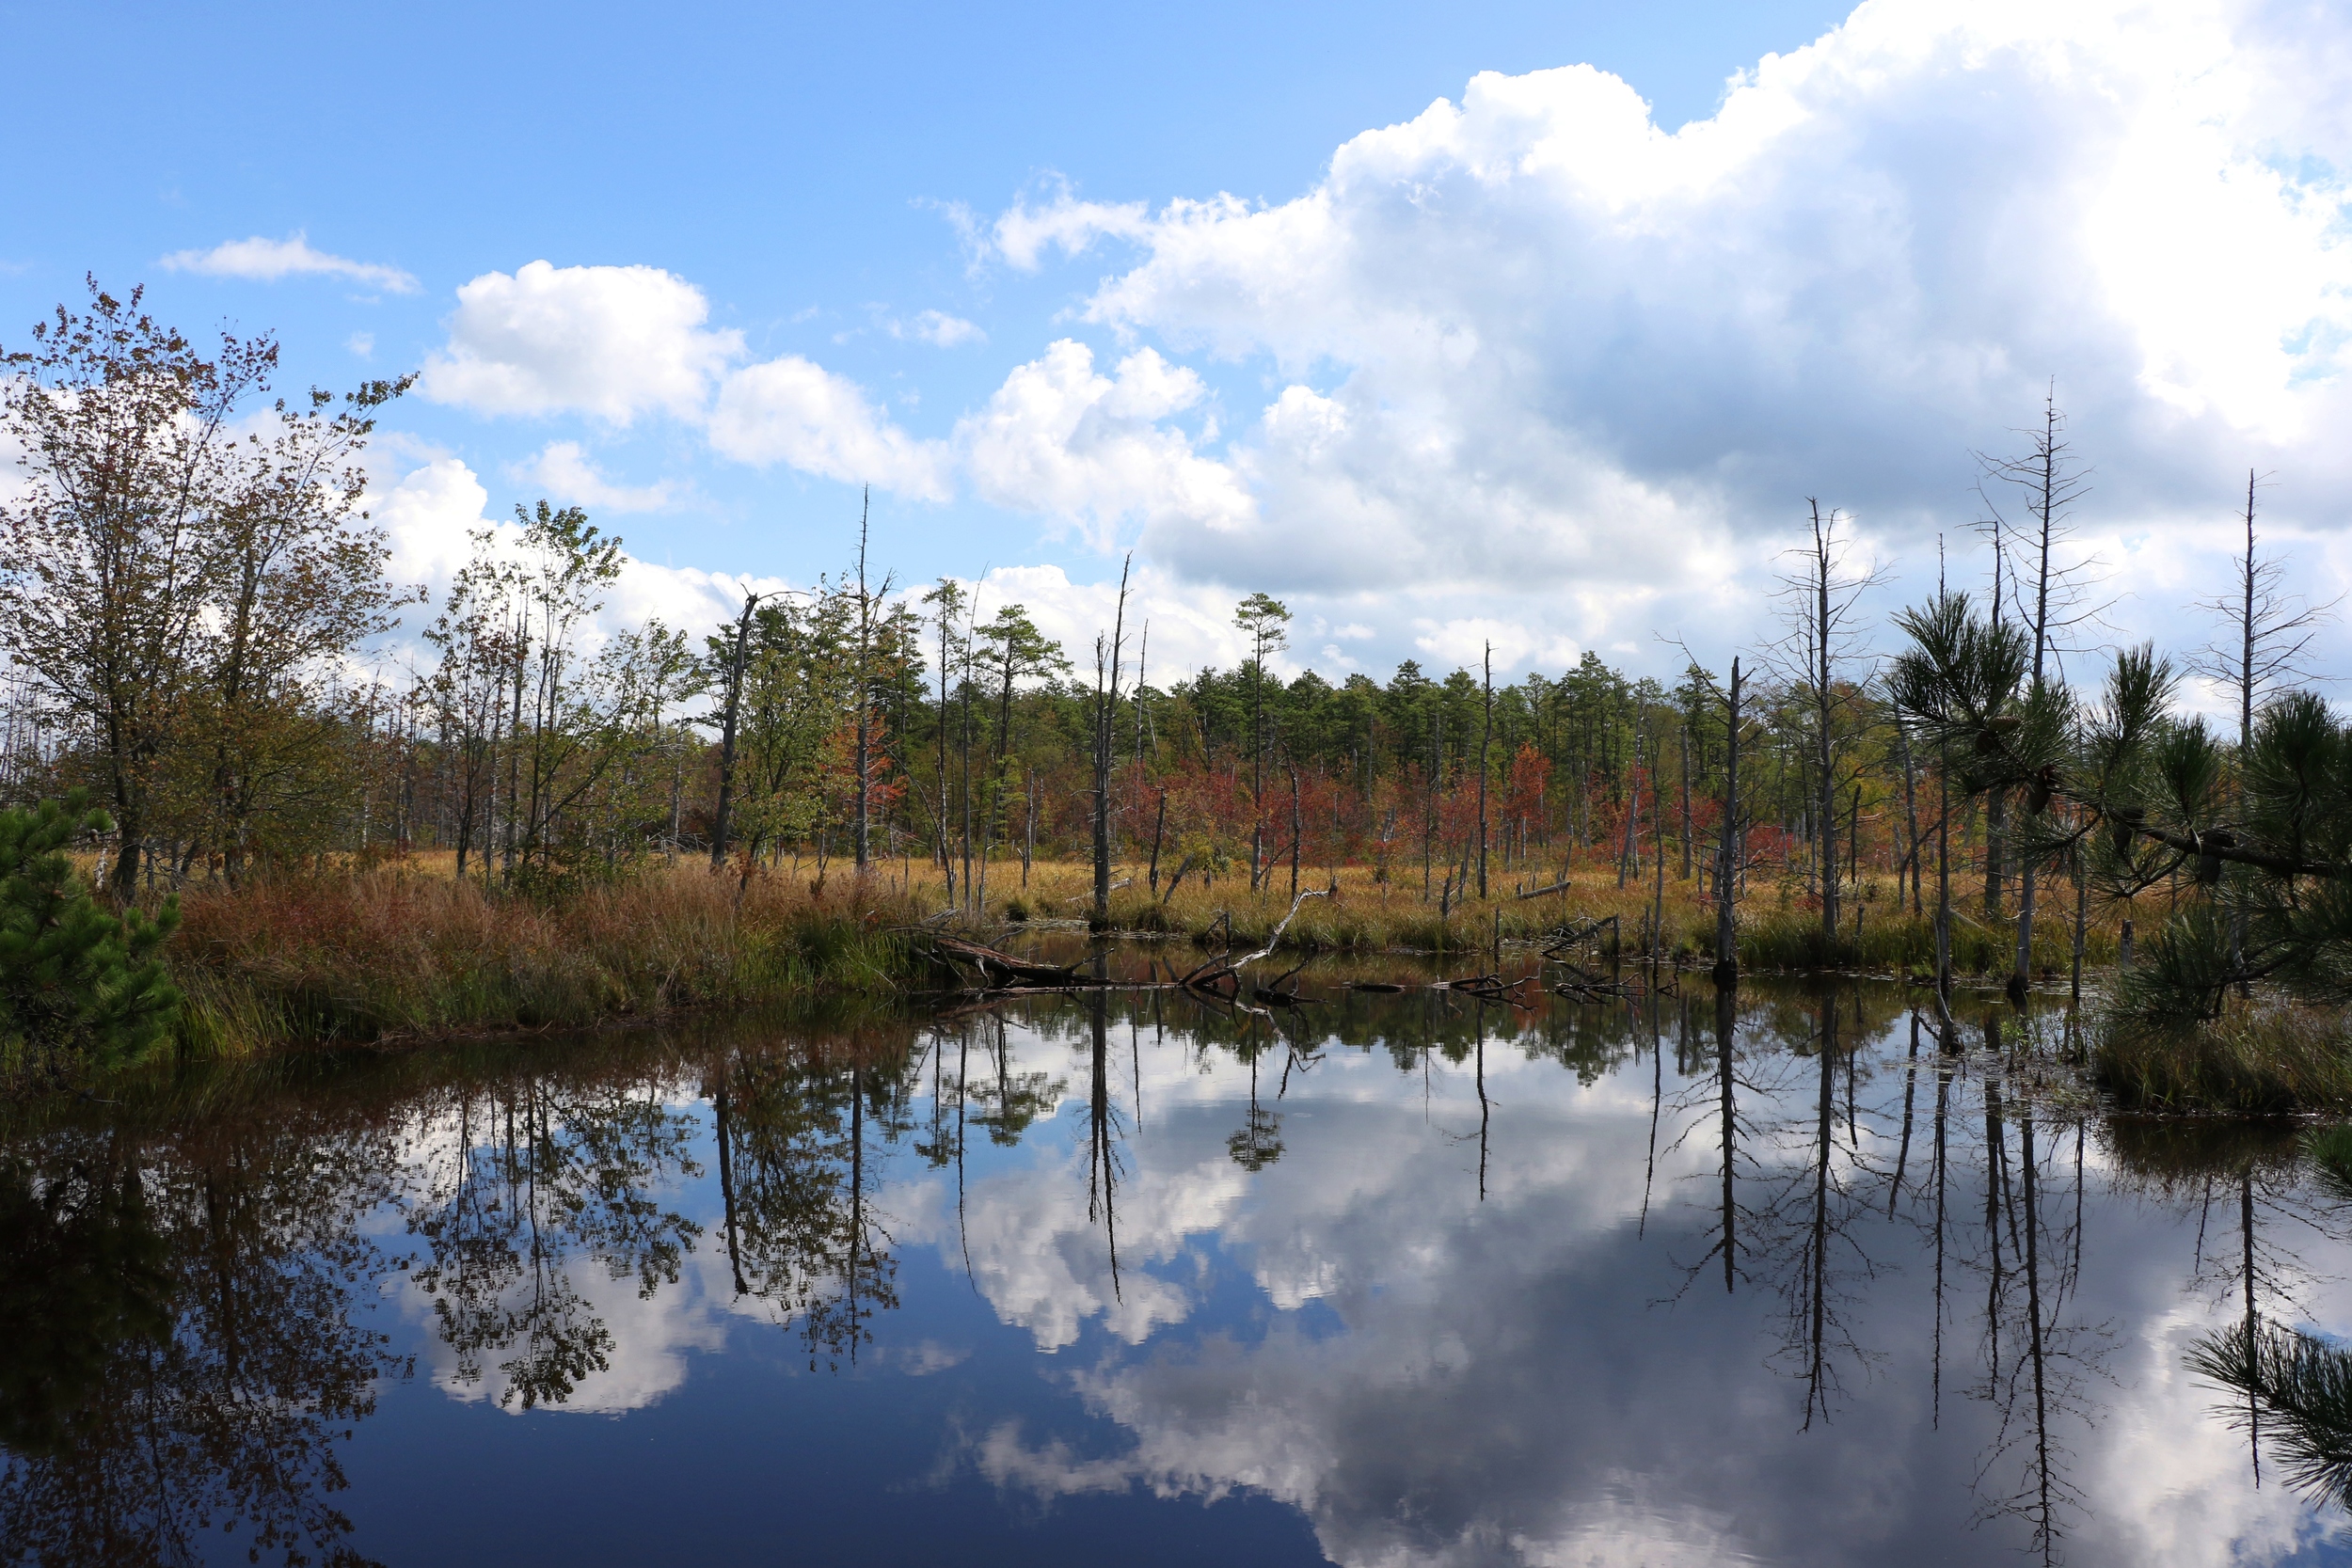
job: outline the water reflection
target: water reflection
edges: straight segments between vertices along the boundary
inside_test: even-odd
[[[6,1389],[7,1469],[0,1476],[0,1556],[10,1561],[100,1565],[205,1560],[207,1534],[232,1541],[240,1556],[342,1564],[365,1562],[333,1497],[347,1485],[338,1444],[374,1409],[377,1382],[406,1368],[373,1325],[358,1288],[389,1264],[358,1227],[389,1195],[395,1156],[384,1139],[288,1120],[270,1132],[245,1125],[202,1129],[156,1144],[115,1132],[65,1132],[16,1145],[0,1178],[5,1323],[0,1323],[0,1389]]]
[[[1057,1528],[1122,1550],[1249,1516],[1255,1554],[1405,1564],[1604,1560],[2272,1561],[2328,1552],[2352,1473],[2352,1363],[2330,1291],[2352,1257],[2343,1204],[2304,1171],[2291,1133],[2105,1120],[2068,1077],[2063,1020],[1978,1009],[1952,1030],[1888,987],[1749,988],[1525,1008],[1428,990],[1264,1009],[1115,990],[926,1020],[881,1018],[351,1066],[326,1080],[63,1113],[0,1144],[0,1559],[56,1563],[211,1560],[216,1540],[274,1560],[496,1560],[492,1472],[527,1464],[553,1420],[575,1456],[673,1456],[662,1553],[723,1558],[793,1509],[854,1513],[870,1529],[855,1556],[1041,1558]],[[570,1560],[624,1560],[624,1503],[561,1477]],[[461,1435],[471,1459],[420,1516],[395,1479]],[[773,1459],[806,1432],[863,1455],[850,1470]],[[758,1485],[723,1485],[707,1467],[757,1462]]]
[[[726,1255],[735,1297],[766,1305],[776,1322],[795,1325],[810,1370],[853,1362],[873,1338],[872,1318],[898,1305],[887,1229],[876,1214],[866,1175],[869,1114],[887,1140],[904,1136],[902,1084],[854,1060],[847,1074],[835,1072],[820,1055],[732,1050],[723,1053],[703,1086],[714,1112]]]
[[[612,1280],[633,1280],[640,1299],[678,1282],[681,1261],[700,1235],[700,1227],[656,1200],[655,1189],[678,1176],[693,1174],[693,1120],[660,1102],[655,1085],[521,1076],[457,1091],[441,1106],[403,1186],[408,1230],[425,1245],[425,1258],[408,1277],[430,1299],[438,1338],[453,1357],[447,1380],[470,1389],[493,1370],[499,1404],[564,1403],[591,1376],[610,1370],[613,1334],[573,1279],[575,1266],[596,1269]]]

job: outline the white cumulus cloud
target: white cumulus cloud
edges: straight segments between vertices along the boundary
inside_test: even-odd
[[[1199,451],[1192,436],[1161,421],[1200,404],[1205,392],[1200,375],[1146,347],[1124,357],[1108,377],[1096,371],[1090,348],[1067,339],[1053,343],[1041,357],[1015,369],[982,409],[958,422],[956,437],[977,493],[995,504],[1073,524],[1106,545],[1124,520],[1180,523],[1222,532],[1243,526],[1254,515],[1255,504],[1232,467]]]
[[[491,271],[458,289],[458,308],[448,321],[449,345],[427,359],[420,386],[426,397],[488,413],[536,415],[578,410],[618,426],[657,410],[690,420],[700,416],[717,377],[743,352],[739,331],[707,327],[708,304],[699,288],[663,270],[645,265],[559,267],[535,260],[510,275]]]
[[[671,505],[675,489],[667,481],[642,487],[612,483],[577,441],[562,440],[549,443],[528,463],[516,466],[510,476],[560,503],[580,505],[593,511],[621,513],[658,511]]]
[[[258,236],[224,243],[207,249],[183,249],[161,258],[160,264],[167,270],[262,281],[275,281],[292,276],[324,276],[340,277],[391,293],[415,293],[421,285],[411,274],[393,266],[360,261],[317,250],[309,244],[305,232],[298,230],[281,240]]]
[[[1035,208],[1023,199],[1003,214],[987,229],[983,247],[1023,272],[1037,270],[1049,247],[1068,256],[1080,255],[1103,236],[1134,239],[1149,236],[1154,228],[1144,202],[1106,203],[1078,200],[1065,184],[1057,186],[1053,198]]]
[[[1203,667],[1229,668],[1248,655],[1248,638],[1232,621],[1238,596],[1217,586],[1182,581],[1146,562],[1136,563],[1124,612],[1123,680],[1133,682],[1139,660],[1151,684],[1162,688],[1180,675]],[[1060,645],[1071,661],[1090,671],[1094,637],[1110,632],[1120,615],[1118,578],[1076,582],[1058,565],[995,566],[978,579],[961,578],[978,619],[984,622],[1008,604],[1023,604],[1041,631]],[[1279,654],[1268,660],[1269,668],[1292,677],[1302,666]],[[910,600],[921,591],[908,590]]]
[[[2352,50],[2346,17],[2306,7],[2202,0],[2169,6],[1868,0],[1840,28],[1741,75],[1715,116],[1667,134],[1627,84],[1589,66],[1474,78],[1460,97],[1345,143],[1313,188],[1273,206],[1212,196],[1146,211],[1072,199],[1016,204],[992,230],[998,254],[1019,267],[1118,236],[1141,257],[1089,293],[1084,318],[1169,353],[1240,361],[1278,388],[1224,450],[1203,443],[1115,492],[1120,515],[1149,518],[1143,547],[1183,575],[1304,594],[1404,595],[1438,628],[1484,614],[1475,594],[1543,595],[1507,618],[1589,644],[1708,621],[1752,630],[1773,554],[1810,494],[1852,510],[1873,542],[1931,571],[1934,534],[1974,520],[1972,451],[2013,446],[2054,375],[2077,446],[2101,471],[2085,531],[2127,537],[2144,560],[2220,546],[2229,492],[2250,466],[2282,474],[2272,526],[2292,535],[2352,505],[2344,353],[2352,337],[2352,75],[2321,67]],[[1086,402],[1060,345],[997,396],[1039,410]],[[1064,498],[1083,492],[1062,459],[1001,465],[993,493]]]
[[[1553,663],[1586,646],[1625,657],[1677,631],[1708,653],[1764,632],[1775,560],[1812,495],[1851,513],[1868,553],[1905,571],[1887,599],[1912,593],[1980,513],[1973,451],[2014,449],[2054,378],[2075,447],[2098,470],[2076,522],[2113,572],[2126,633],[2165,635],[2222,564],[2232,497],[2250,467],[2275,476],[2264,525],[2326,596],[2352,582],[2346,357],[2352,325],[2352,17],[2276,1],[1867,0],[1839,28],[1735,78],[1716,114],[1667,133],[1627,83],[1589,66],[1474,77],[1458,95],[1345,142],[1309,189],[1271,204],[1199,191],[1160,204],[1084,199],[1050,182],[990,220],[954,212],[977,255],[1021,272],[1112,251],[1116,271],[1087,263],[1071,316],[1115,348],[1068,338],[1016,354],[998,387],[943,431],[903,427],[866,386],[794,354],[752,365],[691,285],[658,269],[530,266],[467,284],[426,392],[493,412],[583,411],[616,424],[657,410],[699,427],[721,456],[944,500],[961,494],[1108,546],[1134,541],[1168,584],[1211,596],[1263,587],[1330,626],[1379,626],[1378,637],[1330,636],[1367,665],[1408,654]],[[979,342],[977,327],[935,310],[882,325],[903,341]]]
[[[788,356],[737,371],[723,384],[710,420],[709,437],[714,450],[738,461],[763,466],[780,462],[804,472],[850,483],[866,483],[914,499],[945,499],[950,493],[950,456],[941,444],[914,438],[878,410],[855,383],[798,356]]]
[[[973,322],[934,309],[926,309],[904,321],[893,320],[887,325],[893,338],[927,342],[938,347],[948,348],[987,341],[987,334]]]
[[[389,568],[393,581],[425,587],[429,604],[410,610],[399,635],[421,665],[431,657],[415,641],[456,573],[473,555],[475,535],[487,531],[494,550],[513,546],[520,532],[504,503],[493,508],[489,491],[464,461],[436,455],[396,478],[380,476],[364,501],[374,521],[384,529],[392,553]],[[611,632],[641,627],[650,616],[692,633],[717,626],[739,610],[746,592],[774,593],[789,586],[780,580],[655,562],[625,554],[620,577],[612,587],[589,641],[598,643]]]

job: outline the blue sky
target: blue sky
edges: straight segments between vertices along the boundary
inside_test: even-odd
[[[2078,526],[2107,563],[2124,631],[2164,628],[2199,584],[2247,466],[2275,472],[2280,533],[2331,584],[2345,479],[2334,354],[2344,334],[2344,28],[2320,7],[2180,5],[2152,21],[2124,8],[1873,4],[1860,13],[1813,5],[1097,8],[700,8],[657,17],[596,7],[122,8],[8,8],[21,71],[12,217],[0,230],[0,345],[94,273],[182,325],[275,328],[293,387],[437,366],[384,423],[378,506],[413,576],[443,575],[469,522],[545,492],[588,503],[649,567],[622,611],[707,614],[741,574],[803,581],[842,562],[860,480],[877,484],[878,550],[905,578],[994,570],[1068,637],[1086,633],[1119,548],[1136,546],[1167,657],[1229,658],[1220,607],[1263,585],[1300,609],[1297,657],[1331,671],[1465,657],[1490,638],[1518,668],[1594,647],[1647,667],[1661,631],[1730,646],[1767,635],[1772,554],[1805,494],[1851,507],[1866,550],[1909,575],[1982,511],[1970,449],[1999,449],[2053,374],[2102,486]]]

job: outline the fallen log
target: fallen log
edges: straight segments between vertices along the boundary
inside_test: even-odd
[[[977,942],[936,932],[930,939],[935,952],[953,962],[959,960],[978,969],[985,980],[993,969],[1008,979],[1050,985],[1086,984],[1086,978],[1076,974],[1079,964],[1053,965],[1028,960]]]

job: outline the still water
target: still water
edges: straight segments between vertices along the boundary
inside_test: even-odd
[[[1151,992],[1034,999],[934,1020],[702,1021],[670,1031],[285,1064],[45,1114],[0,1144],[0,1560],[11,1562],[754,1563],[1959,1563],[2199,1564],[2346,1561],[2341,1430],[2228,1385],[2248,1343],[2328,1383],[2352,1325],[2352,1212],[2299,1163],[2293,1132],[2117,1122],[2066,1086],[2064,1018],[1971,1002],[1958,1053],[1942,1053],[1894,988],[1708,987],[1601,1007],[1346,991],[1340,968],[1301,977],[1321,1004],[1253,1015]]]

